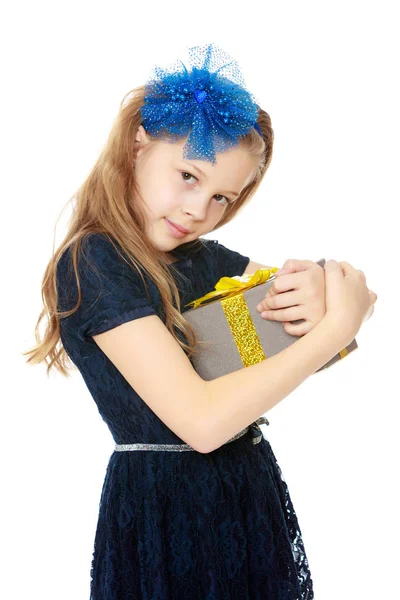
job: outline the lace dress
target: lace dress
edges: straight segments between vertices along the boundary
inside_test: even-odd
[[[90,600],[310,600],[314,598],[312,581],[298,522],[287,487],[270,444],[264,436],[258,444],[253,444],[249,433],[208,453],[159,451],[114,451],[110,456],[101,493],[90,575]],[[80,372],[116,444],[148,443],[157,444],[181,444],[185,443],[158,417],[128,383],[91,337],[130,320],[156,314],[162,319],[164,314],[157,289],[148,277],[149,299],[140,276],[121,259],[106,236],[95,233],[86,238],[83,244],[86,259],[78,263],[83,302],[76,313],[61,320],[61,340],[67,353]],[[191,253],[173,251],[179,260],[169,266],[178,284],[182,311],[187,303],[213,289],[220,277],[242,275],[250,259],[212,240],[202,239],[201,249]],[[76,302],[77,292],[70,253],[67,249],[56,266],[60,310],[71,309]]]

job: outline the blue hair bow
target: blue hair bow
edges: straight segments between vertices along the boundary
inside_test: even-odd
[[[154,74],[145,85],[144,105],[140,108],[143,126],[151,136],[166,138],[173,142],[183,137],[189,136],[183,150],[183,158],[188,159],[201,159],[216,163],[215,154],[220,153],[238,144],[238,139],[246,134],[254,127],[262,137],[261,129],[257,123],[258,107],[254,97],[246,88],[238,64],[222,50],[210,44],[206,46],[189,48],[190,61],[193,69],[189,72],[180,60],[168,68],[154,67]]]

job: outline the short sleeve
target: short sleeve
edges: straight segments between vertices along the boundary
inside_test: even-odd
[[[250,261],[250,258],[234,250],[229,249],[217,241],[215,244],[217,276],[218,280],[222,277],[226,276],[227,277],[241,276],[245,270]]]
[[[81,289],[81,303],[76,311],[69,317],[61,318],[61,326],[74,329],[75,333],[84,341],[88,337],[105,332],[125,322],[156,313],[155,303],[147,298],[146,290],[139,273],[135,272],[134,267],[125,261],[108,238],[102,234],[92,233],[82,241],[78,258],[77,266]],[[70,310],[75,306],[78,297],[76,281],[72,261],[72,247],[69,247],[60,259],[57,268],[57,287],[60,310]]]

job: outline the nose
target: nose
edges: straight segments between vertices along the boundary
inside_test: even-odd
[[[204,195],[197,195],[193,194],[190,198],[186,199],[183,205],[182,209],[185,214],[191,216],[193,220],[204,220],[206,219],[209,202],[207,197]]]

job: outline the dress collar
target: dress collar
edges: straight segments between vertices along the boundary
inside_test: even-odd
[[[189,243],[185,248],[185,245],[179,246],[170,252],[173,256],[178,258],[178,260],[169,264],[175,266],[179,265],[180,266],[185,265],[192,266],[192,256],[198,253],[203,247],[203,242],[200,237],[199,239],[192,243],[191,247]]]

